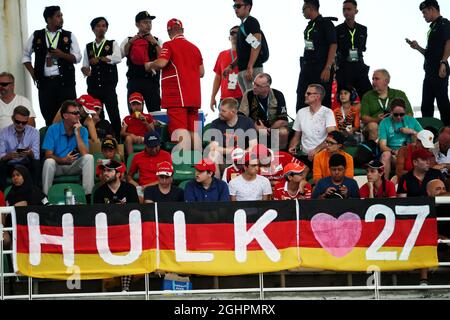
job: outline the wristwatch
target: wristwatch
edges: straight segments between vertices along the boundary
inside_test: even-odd
[[[442,60],[441,59],[440,64],[447,64],[447,61],[446,60]]]

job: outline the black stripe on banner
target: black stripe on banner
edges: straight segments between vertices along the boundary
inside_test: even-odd
[[[180,211],[184,212],[187,225],[188,224],[233,224],[234,220],[235,212],[241,209],[245,210],[247,218],[247,223],[254,223],[265,213],[269,210],[275,210],[277,213],[277,217],[274,221],[278,222],[296,220],[296,205],[295,201],[270,201],[246,202],[242,202],[209,202],[187,203],[162,203],[158,204],[158,217],[160,223],[173,223],[173,217],[175,212]]]
[[[155,222],[155,212],[153,204],[139,205],[141,204],[127,204],[123,205],[107,204],[96,204],[94,205],[84,205],[62,206],[55,205],[53,206],[38,206],[16,207],[16,217],[18,225],[27,225],[27,214],[30,212],[35,212],[39,214],[40,222],[42,226],[60,227],[62,222],[62,216],[67,213],[72,213],[74,220],[74,226],[81,227],[95,227],[95,217],[98,213],[103,212],[107,215],[108,226],[123,225],[128,225],[129,221],[129,213],[133,210],[137,210],[141,212],[141,216],[142,222]]]
[[[430,213],[426,218],[435,218],[436,216],[434,198],[423,197],[421,198],[398,198],[376,199],[347,199],[343,200],[337,199],[313,200],[299,200],[300,216],[300,220],[311,220],[313,216],[319,213],[325,213],[337,217],[347,212],[355,213],[364,219],[367,211],[372,205],[384,205],[390,208],[395,214],[395,206],[423,206],[428,205],[430,208]],[[415,215],[396,215],[396,219],[401,220],[413,220]],[[383,215],[376,215],[376,219],[385,219]]]

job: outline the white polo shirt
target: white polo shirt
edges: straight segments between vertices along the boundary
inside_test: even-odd
[[[434,149],[432,149],[432,151],[435,157],[437,165],[438,164],[449,164],[450,162],[450,149],[447,150],[447,154],[443,154],[440,150],[439,146],[439,142],[438,141],[435,145]]]
[[[26,98],[22,96],[16,94],[15,98],[8,104],[4,103],[0,98],[0,129],[4,128],[12,124],[12,118],[13,112],[16,107],[21,105],[22,106],[26,107],[30,112],[30,118],[35,118],[36,116],[31,104],[29,100]]]
[[[302,151],[306,153],[313,150],[325,140],[328,134],[327,128],[332,127],[336,127],[336,121],[332,110],[324,106],[322,106],[317,112],[313,114],[310,107],[301,108],[298,112],[293,127],[294,130],[302,133],[301,139]]]

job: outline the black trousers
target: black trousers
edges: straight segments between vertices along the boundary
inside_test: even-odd
[[[128,79],[127,87],[128,91],[127,98],[134,92],[138,92],[142,94],[144,98],[146,107],[148,112],[161,111],[160,105],[161,101],[160,92],[160,87],[159,83],[150,78],[146,79]]]
[[[436,100],[439,111],[440,111],[441,119],[446,126],[450,125],[450,105],[448,93],[449,77],[449,73],[447,70],[447,76],[444,78],[440,78],[437,72],[432,74],[426,72],[425,77],[423,82],[422,103],[421,105],[422,117],[434,117],[434,101]]]
[[[308,63],[300,62],[301,69],[298,82],[297,91],[297,98],[296,111],[304,107],[306,107],[305,102],[305,93],[307,89],[310,84],[320,84],[325,87],[326,94],[323,100],[322,104],[327,107],[331,109],[331,95],[333,76],[333,71],[331,72],[330,79],[327,83],[323,83],[320,78],[320,76],[324,68],[324,64],[320,63]]]
[[[45,120],[46,126],[50,126],[53,122],[55,116],[60,108],[62,103],[67,100],[73,100],[77,98],[76,93],[75,85],[63,85],[61,77],[45,77],[39,80],[38,87],[38,93],[40,108],[41,113]]]
[[[339,67],[336,73],[336,79],[338,83],[338,87],[343,86],[351,86],[355,88],[357,92],[360,99],[362,99],[362,96],[367,92],[372,89],[372,86],[368,76],[370,67],[362,62],[343,62]]]
[[[104,104],[110,120],[116,139],[120,139],[121,121],[120,114],[118,105],[118,101],[116,91],[116,85],[112,84],[111,85],[93,86],[88,86],[88,94],[100,100]],[[101,113],[101,118],[104,119],[104,112]]]
[[[40,185],[41,175],[42,173],[40,160],[32,160],[26,163],[16,163],[11,165],[4,161],[0,161],[0,188],[3,192],[7,186],[7,178],[11,176],[15,165],[19,164],[25,166],[30,172],[31,177],[33,181],[33,184],[37,186]]]

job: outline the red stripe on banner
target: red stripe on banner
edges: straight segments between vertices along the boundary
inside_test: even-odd
[[[234,250],[235,246],[234,229],[234,224],[188,224],[186,227],[187,250]],[[281,222],[273,222],[266,227],[264,231],[267,236],[278,249],[283,249],[297,246],[296,237],[296,220]],[[173,224],[159,224],[160,250],[174,250],[174,229]],[[247,247],[248,250],[262,250],[257,241],[253,240]],[[247,230],[253,225],[248,223]]]
[[[80,254],[97,254],[96,235],[95,227],[74,227],[74,245],[75,253]],[[128,225],[108,227],[109,246],[112,253],[127,252],[130,250],[130,230]],[[155,249],[156,247],[155,222],[144,222],[142,225],[143,238],[142,243],[143,250]],[[17,249],[18,253],[29,253],[29,247],[28,249],[29,240],[28,227],[23,225],[17,225]],[[41,234],[57,236],[62,236],[62,227],[54,227],[40,226]],[[62,247],[58,245],[53,245],[43,244],[41,247],[41,253],[58,253],[62,254]]]
[[[394,231],[390,238],[385,243],[382,247],[403,247],[413,227],[415,220],[396,220]],[[356,245],[358,247],[369,247],[378,237],[384,228],[386,223],[386,220],[375,220],[375,222],[369,223],[362,221],[362,231],[360,239]],[[425,221],[415,243],[415,246],[437,246],[437,223],[435,218],[425,219]],[[300,225],[300,247],[321,248],[320,244],[316,239],[312,230],[310,221],[301,220]]]

